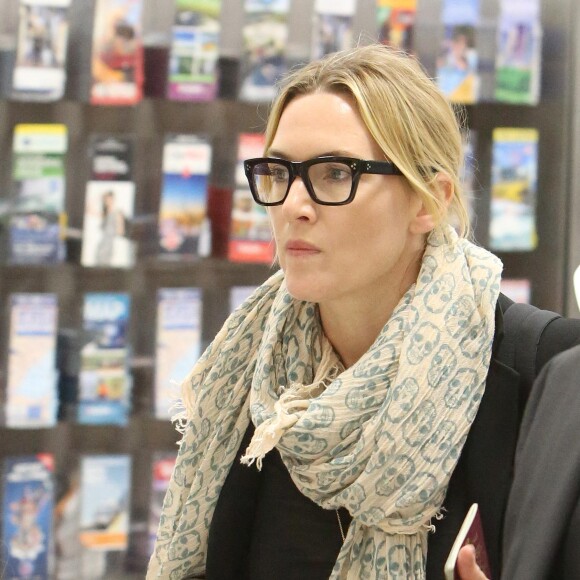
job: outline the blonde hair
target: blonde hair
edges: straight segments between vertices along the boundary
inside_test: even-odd
[[[365,125],[387,159],[396,164],[404,174],[411,187],[421,198],[427,209],[434,217],[437,223],[449,222],[449,215],[454,216],[460,235],[469,236],[469,220],[462,195],[459,174],[463,161],[463,153],[460,121],[450,103],[413,57],[385,45],[371,44],[335,53],[306,65],[287,76],[272,106],[266,128],[265,151],[269,149],[277,130],[282,113],[291,100],[297,96],[318,92],[345,94],[354,99]],[[445,173],[453,183],[453,195],[448,210],[438,194],[440,185],[437,179],[437,173]]]

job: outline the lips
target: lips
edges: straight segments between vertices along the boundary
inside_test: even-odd
[[[301,256],[311,255],[315,254],[320,253],[320,249],[313,245],[307,242],[300,240],[291,240],[286,243],[285,248],[287,254],[292,255],[298,256],[303,255]]]

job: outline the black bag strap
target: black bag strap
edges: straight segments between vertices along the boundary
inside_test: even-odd
[[[540,309],[528,304],[514,303],[507,308],[503,315],[503,329],[504,333],[496,355],[497,359],[519,373],[528,393],[537,375],[537,353],[542,334],[547,326],[554,320],[562,316],[554,312]]]

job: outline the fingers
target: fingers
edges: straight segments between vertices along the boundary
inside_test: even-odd
[[[488,580],[479,567],[476,562],[475,548],[471,545],[467,545],[460,549],[457,561],[457,570],[461,580]]]

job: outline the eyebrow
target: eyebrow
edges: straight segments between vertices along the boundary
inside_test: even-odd
[[[359,157],[350,152],[343,150],[333,150],[331,151],[324,152],[315,156],[315,158],[332,156],[349,157]],[[267,156],[282,159],[290,160],[290,157],[286,155],[281,151],[274,149],[270,149],[264,154]]]

